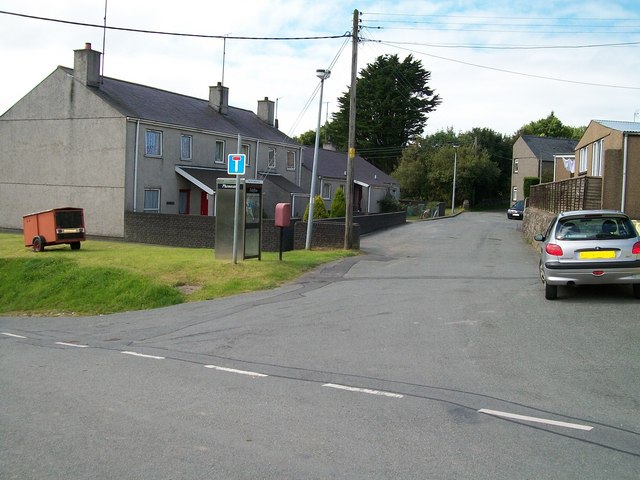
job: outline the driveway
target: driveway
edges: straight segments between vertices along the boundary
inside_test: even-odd
[[[414,223],[361,238],[363,254],[316,270],[293,283],[271,291],[150,311],[86,318],[0,318],[0,478],[221,478],[318,478],[637,479],[640,468],[640,320],[630,288],[615,286],[599,289],[568,290],[557,302],[545,302],[534,250],[523,239],[517,222],[509,221],[501,213],[466,213],[455,218]]]

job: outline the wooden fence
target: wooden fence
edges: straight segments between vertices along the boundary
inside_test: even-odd
[[[540,184],[531,187],[529,201],[528,205],[554,213],[565,211],[589,209],[598,209],[602,208],[602,177],[581,176],[556,182]]]

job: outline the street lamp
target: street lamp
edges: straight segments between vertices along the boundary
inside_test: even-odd
[[[320,135],[321,115],[322,109],[323,89],[324,81],[330,77],[330,70],[320,69],[316,69],[316,75],[320,80],[320,90],[319,107],[315,142],[310,193],[308,218],[306,240],[306,244],[305,248],[310,251],[311,247],[311,241],[313,224],[314,196],[316,188],[317,172],[318,155]]]
[[[452,214],[455,214],[455,198],[456,186],[457,164],[457,150],[459,146],[458,144],[454,144],[453,146],[454,150],[454,166],[453,181],[452,202]]]

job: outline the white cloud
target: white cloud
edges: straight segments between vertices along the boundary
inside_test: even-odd
[[[483,126],[509,135],[525,123],[545,117],[553,110],[566,125],[585,125],[593,118],[633,120],[633,112],[640,109],[640,90],[581,85],[507,73],[459,63],[463,62],[539,76],[613,85],[640,87],[640,46],[573,49],[509,50],[474,48],[445,48],[434,44],[509,45],[519,44],[566,45],[640,41],[640,7],[619,0],[603,11],[600,3],[575,1],[517,5],[518,2],[487,2],[363,1],[358,5],[332,0],[322,2],[281,0],[271,1],[200,2],[191,0],[166,5],[144,0],[133,2],[109,0],[107,19],[112,26],[197,34],[262,37],[340,35],[350,31],[354,7],[363,10],[364,37],[371,40],[420,43],[395,47],[373,41],[360,44],[358,66],[360,70],[380,54],[397,53],[402,59],[411,52],[432,74],[430,85],[444,100],[430,116],[426,130],[427,134],[452,126],[457,132]],[[278,99],[278,115],[283,132],[297,135],[316,126],[317,100],[312,103],[295,130],[291,130],[318,83],[315,70],[329,66],[345,41],[341,39],[306,41],[258,41],[229,39],[226,43],[225,84],[230,87],[230,104],[255,111],[258,98]],[[105,75],[202,98],[208,97],[208,88],[222,79],[223,40],[151,35],[109,30],[106,43]],[[95,49],[102,50],[102,30],[35,20],[0,14],[0,60],[3,66],[0,112],[6,111],[59,65],[73,66],[73,51],[90,41]],[[69,0],[64,2],[4,0],[1,10],[102,25],[104,15],[104,0]],[[334,112],[337,98],[345,91],[350,80],[351,44],[347,44],[325,84],[324,100]],[[616,18],[619,26],[630,26],[626,31],[599,33],[597,17]],[[581,33],[569,20],[579,16],[591,34]],[[382,20],[405,20],[404,24],[391,24]],[[445,15],[426,18],[417,14]],[[413,14],[406,17],[388,14]]]

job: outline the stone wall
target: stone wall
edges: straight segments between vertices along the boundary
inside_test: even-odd
[[[522,228],[523,236],[527,242],[536,243],[533,239],[534,235],[538,233],[545,233],[550,223],[555,216],[555,214],[544,210],[533,207],[527,207],[524,214],[524,218],[522,222]]]

